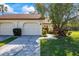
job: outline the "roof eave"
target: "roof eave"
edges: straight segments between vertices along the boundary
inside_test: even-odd
[[[0,20],[44,20],[46,18],[0,18]]]

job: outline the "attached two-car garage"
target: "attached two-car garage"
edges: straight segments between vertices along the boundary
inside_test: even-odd
[[[41,35],[41,25],[38,23],[31,23],[33,22],[29,23],[31,22],[27,22],[23,24],[21,28],[22,32],[22,35]],[[5,23],[0,23],[0,35],[13,35],[13,28],[16,28],[17,26],[17,24],[12,23],[8,22],[3,22]],[[19,28],[21,24],[18,23]],[[16,26],[14,26],[15,24]],[[21,22],[22,22],[22,21],[21,20]]]
[[[13,35],[13,29],[16,28],[21,28],[22,32],[22,35],[41,35],[42,33],[42,25],[41,24],[44,18],[43,17],[42,19],[40,14],[36,15],[24,14],[12,14],[10,15],[0,15],[0,35]]]

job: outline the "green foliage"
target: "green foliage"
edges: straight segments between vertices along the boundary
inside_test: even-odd
[[[40,12],[43,18],[45,13],[45,8],[43,4],[39,3],[38,3],[35,5],[38,12],[39,14]]]
[[[49,40],[44,39],[42,40],[41,38],[40,45],[41,49],[40,47],[41,52],[40,52],[42,56],[79,56],[79,31],[69,31],[73,33],[69,36],[71,37],[66,37],[58,38],[56,41],[55,39]]]
[[[37,5],[36,3],[36,8],[38,12],[42,14],[44,16],[46,16],[46,12],[49,17],[51,21],[52,19],[52,24],[54,24],[60,27],[65,26],[63,25],[67,24],[67,22],[71,20],[76,18],[75,14],[77,11],[76,12],[77,9],[74,4],[64,3],[56,3],[46,4],[38,3]],[[72,16],[73,15],[75,16]]]
[[[42,36],[46,36],[47,32],[48,31],[44,30],[42,32]]]
[[[68,32],[72,32],[70,36],[71,37],[75,39],[78,39],[79,37],[79,31],[70,31]]]
[[[3,5],[0,5],[0,11],[2,14],[2,15],[9,10],[8,9],[8,8]]]
[[[43,17],[49,16],[50,21],[51,20],[51,22],[53,24],[53,29],[55,30],[53,31],[55,33],[55,32],[58,32],[58,34],[56,34],[61,36],[67,36],[65,35],[66,33],[64,33],[64,30],[63,30],[64,28],[66,29],[65,27],[66,27],[66,25],[69,21],[74,20],[77,18],[77,11],[78,11],[76,7],[76,5],[73,4],[69,4],[69,3],[51,3],[51,4],[42,4],[42,3],[38,3],[38,4],[36,4],[36,9]],[[63,34],[62,33],[63,33]],[[61,35],[62,34],[62,35]],[[64,35],[63,35],[64,34]]]
[[[42,36],[46,36],[46,35],[48,32],[48,28],[44,28],[43,26],[42,31]]]
[[[71,27],[72,30],[79,30],[79,19],[74,19],[76,20],[70,20],[72,21],[68,22],[67,26],[70,27]]]
[[[52,19],[52,23],[56,24],[56,25],[61,27],[62,26],[66,24],[67,22],[68,21],[72,19],[73,18],[75,17],[70,17],[73,13],[74,15],[73,11],[74,7],[73,8],[73,4],[51,4],[50,7],[50,12],[49,10],[50,14],[49,14],[51,21]],[[74,10],[74,12],[75,12],[75,11]]]

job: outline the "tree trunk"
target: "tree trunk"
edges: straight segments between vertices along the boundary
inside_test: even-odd
[[[53,25],[53,33],[57,36],[66,36],[66,35],[68,31],[64,29],[60,28],[55,25],[54,27]]]

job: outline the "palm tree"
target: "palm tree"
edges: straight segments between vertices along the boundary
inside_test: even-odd
[[[74,20],[75,19],[77,15],[75,15],[77,11],[77,9],[74,4],[62,3],[57,3],[51,4],[53,3],[49,4],[46,4],[39,3],[35,4],[35,5],[37,12],[41,14],[43,18],[44,17],[49,16],[49,20],[50,18],[52,25],[53,23],[52,29],[53,27],[53,33],[59,36],[66,36],[67,30],[65,30],[66,25],[70,20]]]
[[[8,9],[6,6],[2,5],[0,5],[0,11],[2,14],[3,15],[6,11],[7,13],[7,9]]]

